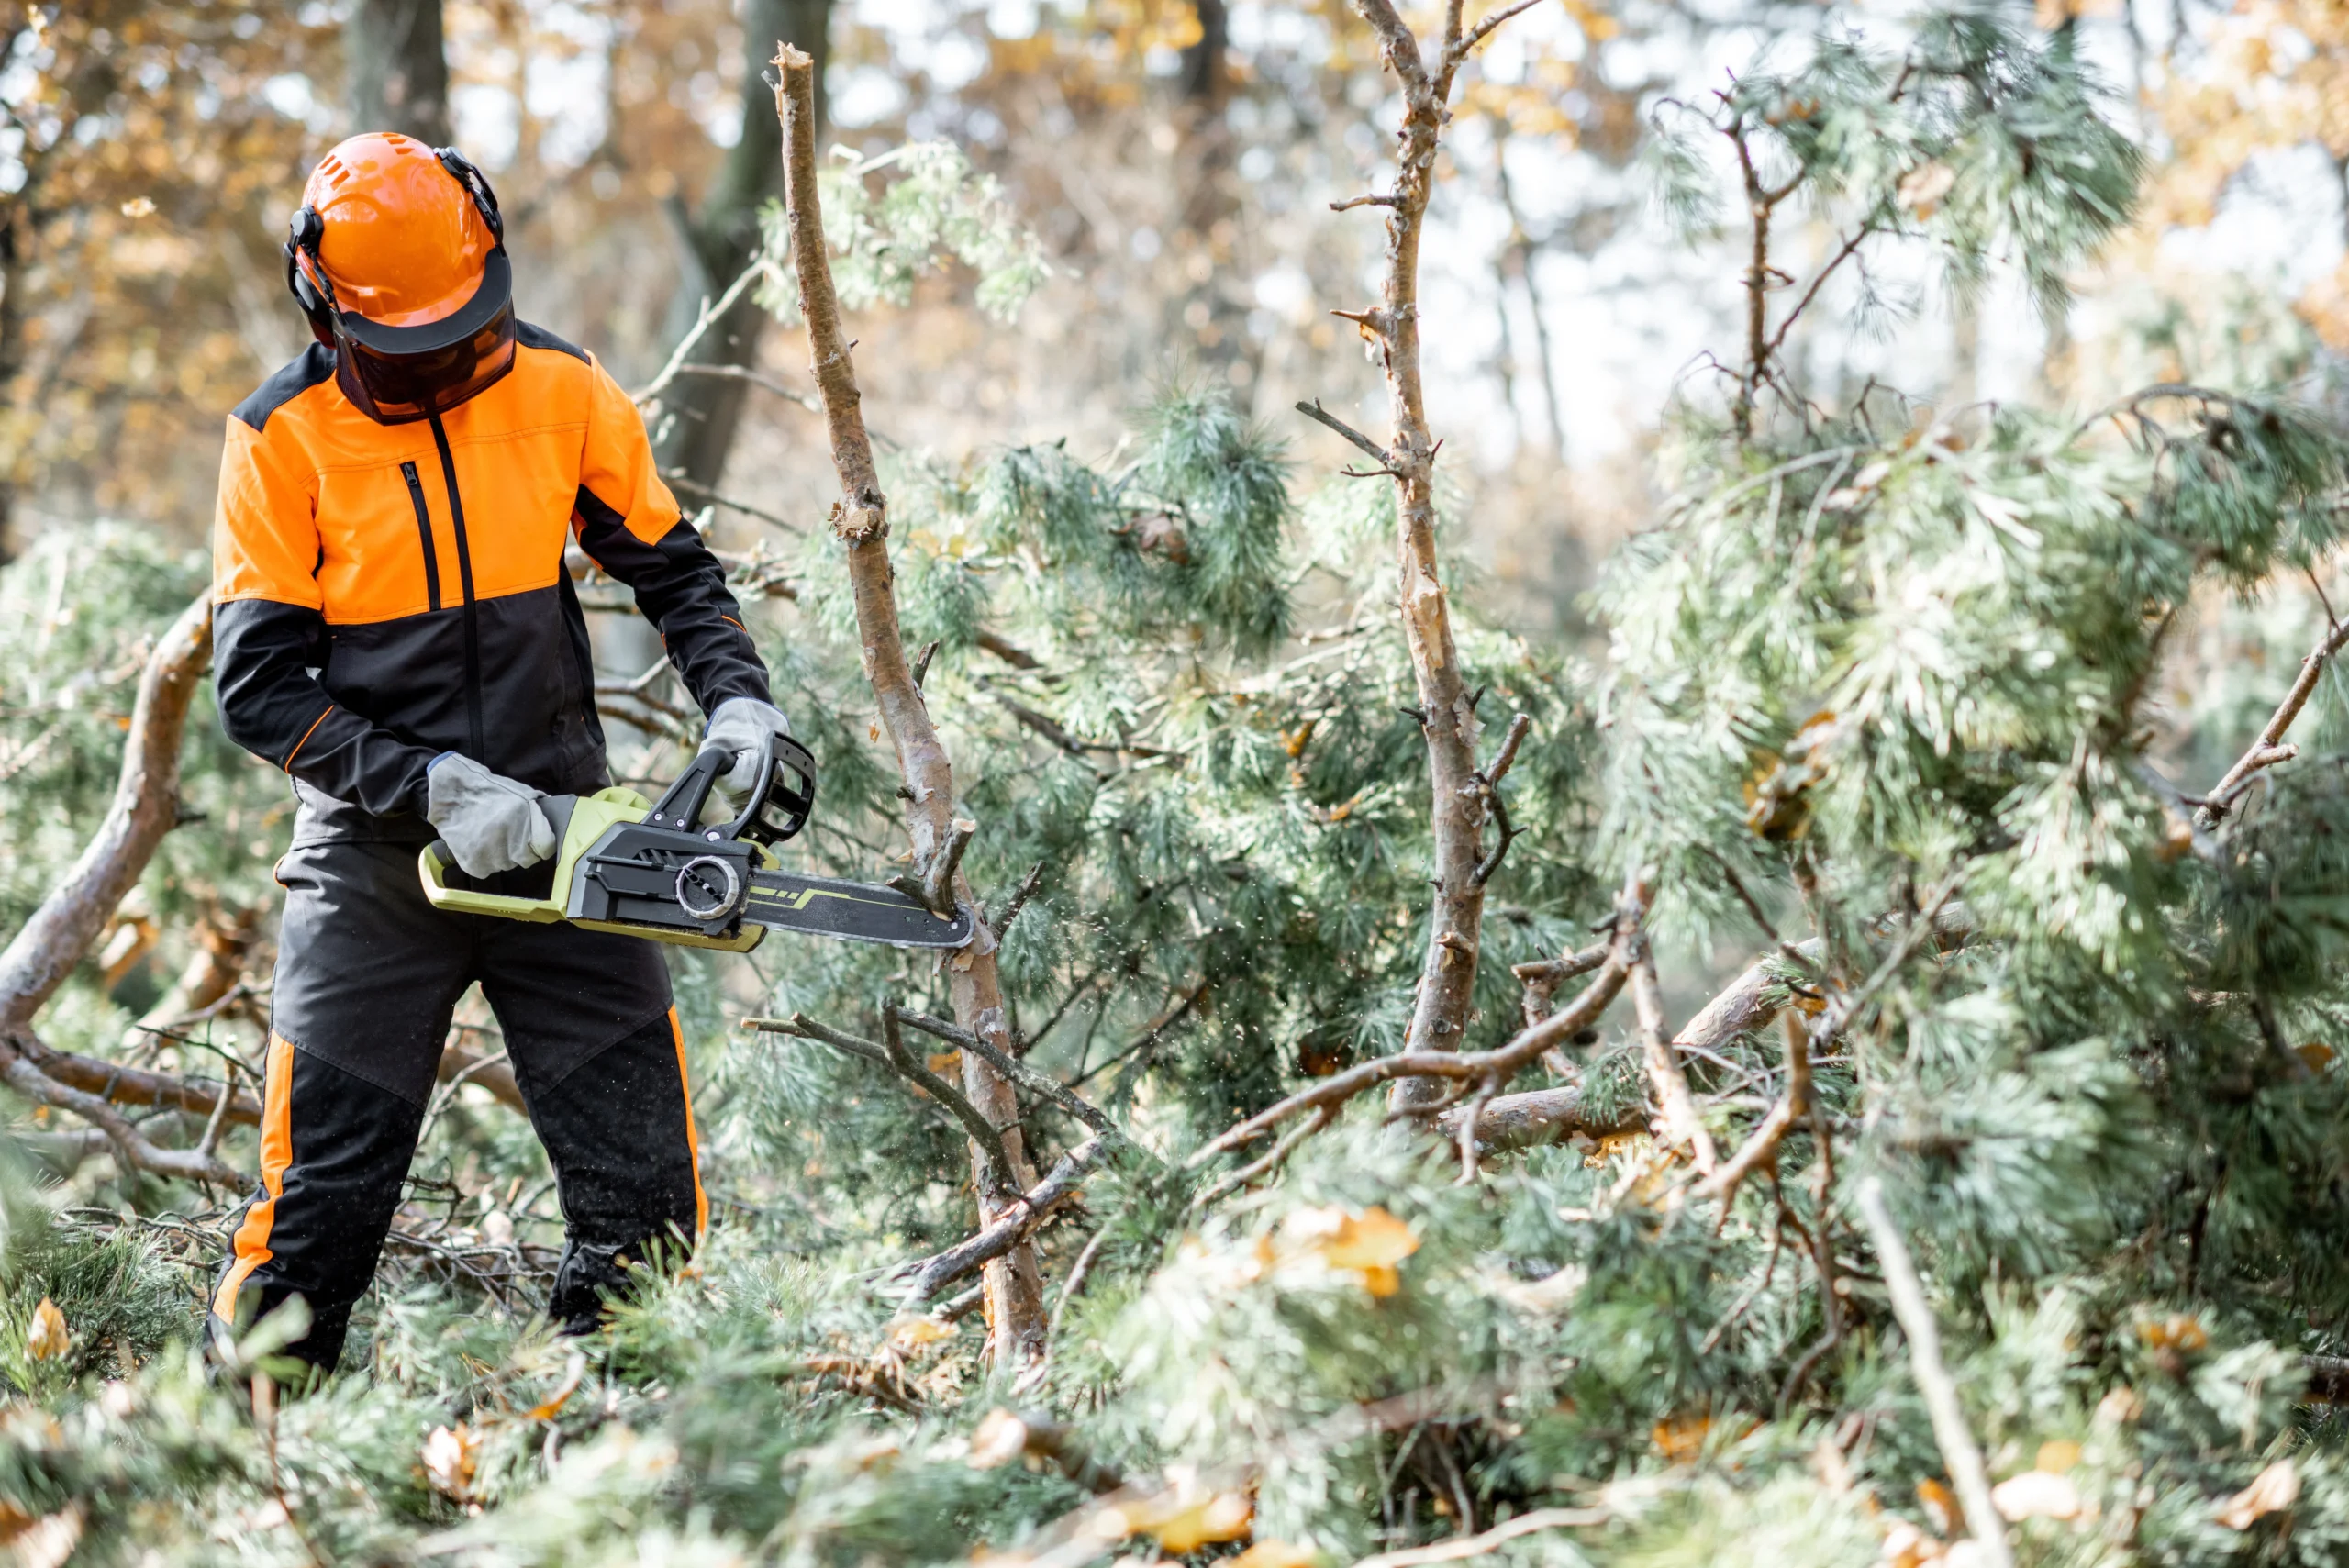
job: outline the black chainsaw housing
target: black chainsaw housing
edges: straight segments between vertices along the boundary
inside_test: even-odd
[[[639,823],[614,827],[581,858],[568,917],[664,928],[723,938],[737,933],[760,858],[755,846],[783,842],[802,830],[813,808],[815,784],[812,756],[789,736],[771,735],[761,748],[759,772],[741,815],[729,824],[706,828],[698,824],[708,795],[733,761],[729,751],[714,749],[702,752]]]

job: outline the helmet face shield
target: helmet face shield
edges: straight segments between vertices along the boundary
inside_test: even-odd
[[[314,172],[285,242],[286,282],[319,340],[336,349],[338,387],[355,407],[378,423],[397,424],[436,417],[482,392],[509,372],[517,358],[511,268],[496,199],[481,172],[453,148],[431,149],[399,134],[369,132],[338,143]]]
[[[496,382],[513,368],[516,351],[515,320],[509,302],[471,336],[439,348],[406,353],[389,353],[369,346],[347,331],[337,330],[337,380],[340,388],[355,407],[376,422],[388,425],[417,421],[452,409]]]

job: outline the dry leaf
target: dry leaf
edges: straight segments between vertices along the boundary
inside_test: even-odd
[[[551,1419],[558,1414],[581,1384],[586,1365],[584,1355],[575,1350],[572,1354],[563,1382],[548,1397],[528,1411],[531,1419]]]
[[[2076,1487],[2068,1476],[2035,1469],[2011,1477],[1992,1488],[1991,1499],[2001,1517],[2012,1522],[2032,1518],[2072,1519],[2083,1513],[2083,1503]]]
[[[1946,1484],[1936,1478],[1928,1477],[1916,1483],[1916,1496],[1936,1529],[1943,1536],[1954,1534],[1960,1518],[1960,1510],[1954,1494]]]
[[[2041,1444],[2035,1457],[2035,1469],[2057,1475],[2065,1473],[2079,1463],[2083,1451],[2078,1442],[2068,1440],[2054,1440]]]
[[[44,1296],[33,1312],[26,1331],[25,1347],[28,1355],[34,1361],[50,1361],[64,1358],[72,1352],[72,1334],[63,1314],[48,1296]]]
[[[1310,1548],[1280,1540],[1264,1540],[1256,1542],[1224,1564],[1221,1568],[1308,1568],[1319,1560],[1319,1554]]]
[[[1947,164],[1935,161],[1909,172],[1898,183],[1898,200],[1920,219],[1931,217],[1956,182],[1956,172]]]
[[[1670,1462],[1679,1463],[1691,1462],[1701,1453],[1712,1424],[1709,1414],[1697,1413],[1654,1423],[1651,1436],[1655,1447]]]
[[[1856,1479],[1846,1456],[1831,1435],[1822,1434],[1812,1453],[1813,1468],[1823,1485],[1831,1494],[1841,1496],[1854,1490]]]
[[[895,1319],[889,1327],[888,1344],[901,1350],[911,1350],[952,1337],[955,1331],[953,1325],[931,1316],[905,1316]]]
[[[436,1427],[426,1438],[420,1455],[429,1481],[438,1492],[462,1502],[469,1497],[478,1457],[480,1440],[463,1422],[452,1427]]]
[[[2216,1521],[2225,1528],[2239,1531],[2246,1529],[2259,1518],[2291,1507],[2299,1495],[2299,1482],[2294,1462],[2287,1457],[2268,1465],[2247,1486],[2218,1508]]]
[[[501,1210],[491,1210],[482,1220],[480,1230],[484,1241],[490,1246],[506,1248],[514,1244],[516,1233],[512,1218]]]
[[[37,1520],[16,1533],[7,1542],[16,1568],[60,1568],[73,1553],[82,1537],[83,1526],[83,1507],[76,1501],[65,1508]]]
[[[1335,1206],[1293,1211],[1283,1225],[1288,1239],[1300,1251],[1318,1256],[1331,1268],[1355,1273],[1368,1295],[1384,1299],[1400,1289],[1397,1264],[1419,1250],[1419,1240],[1408,1224],[1377,1205],[1353,1214]]]
[[[1943,1542],[1925,1533],[1908,1521],[1895,1518],[1891,1522],[1883,1543],[1882,1561],[1887,1568],[1922,1568],[1926,1564],[1943,1561],[1947,1550]]]
[[[968,1462],[973,1468],[985,1470],[997,1468],[1023,1457],[1030,1435],[1027,1424],[1011,1411],[998,1407],[983,1418],[972,1438]]]
[[[935,1075],[942,1077],[960,1073],[961,1052],[957,1050],[929,1055],[925,1061],[930,1072]]]
[[[2176,1314],[2164,1318],[2146,1321],[2139,1325],[2138,1332],[2142,1340],[2154,1350],[2193,1353],[2207,1349],[2209,1342],[2208,1332],[2195,1317],[2186,1314]]]
[[[2096,1411],[2097,1420],[2112,1425],[2127,1425],[2134,1422],[2143,1412],[2143,1399],[2127,1385],[2119,1385],[2109,1391],[2099,1402]]]
[[[1247,1536],[1252,1518],[1252,1503],[1245,1492],[1216,1495],[1144,1527],[1156,1537],[1164,1553],[1181,1555],[1206,1544],[1234,1540]]]
[[[2295,1052],[2312,1073],[2321,1073],[2334,1058],[2335,1052],[2326,1044],[2317,1041],[2310,1041],[2295,1048]]]

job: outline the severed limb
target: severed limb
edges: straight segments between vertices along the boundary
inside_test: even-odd
[[[43,1069],[44,1060],[64,1070],[69,1060],[41,1044],[32,1021],[86,954],[168,833],[180,821],[179,752],[190,703],[212,652],[209,593],[198,596],[163,634],[148,660],[138,689],[115,796],[104,819],[80,856],[0,955],[0,1078],[29,1099],[73,1113],[100,1129],[127,1168],[231,1187],[240,1179],[207,1148],[174,1150],[157,1147],[113,1105],[105,1090],[78,1087]],[[205,1093],[150,1073],[151,1103],[174,1103],[192,1111],[191,1091],[208,1113],[234,1095],[232,1084]]]
[[[875,465],[855,369],[830,271],[817,171],[816,63],[809,54],[785,44],[777,48],[775,105],[783,133],[786,223],[810,359],[840,495],[829,514],[853,602],[862,664],[898,765],[909,840],[933,909],[984,906],[944,851],[957,830],[952,762],[907,662],[888,550],[888,504]],[[1032,1362],[1043,1354],[1047,1323],[1042,1277],[1035,1252],[1021,1231],[986,1268],[989,1353],[998,1369]],[[947,962],[955,1021],[1008,1049],[1004,999],[993,934],[982,929]],[[976,1051],[962,1055],[963,1089],[990,1124],[1000,1126],[1014,1185],[1034,1181],[1011,1085]],[[989,1229],[1009,1213],[986,1181],[978,1183],[979,1218]],[[979,1161],[991,1156],[974,1144]]]

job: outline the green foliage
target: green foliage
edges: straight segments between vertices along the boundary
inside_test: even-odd
[[[882,999],[943,1015],[950,976],[908,953],[777,940],[745,962],[680,955],[717,1225],[693,1273],[652,1283],[581,1342],[553,1340],[518,1292],[396,1268],[365,1311],[366,1364],[286,1406],[263,1442],[242,1390],[265,1340],[202,1352],[153,1246],[102,1238],[96,1210],[11,1222],[0,1372],[39,1396],[0,1421],[0,1500],[34,1518],[81,1507],[89,1561],[923,1563],[1042,1552],[1105,1473],[1250,1507],[1254,1534],[1329,1564],[1563,1508],[1493,1554],[1529,1564],[1879,1563],[1959,1532],[1930,1502],[1948,1472],[1851,1182],[1882,1180],[1992,1473],[2058,1501],[2010,1529],[2019,1563],[2333,1564],[2349,1543],[2342,1423],[2321,1405],[2349,1328],[2349,993],[2343,986],[2349,791],[2338,756],[2302,756],[2196,817],[2320,632],[2349,446],[2328,415],[2247,384],[2147,389],[2087,417],[2017,406],[1934,419],[1887,392],[1753,431],[1680,410],[1662,459],[1673,499],[1611,562],[1591,606],[1608,639],[1599,669],[1458,614],[1459,651],[1488,728],[1522,711],[1533,728],[1505,787],[1520,839],[1492,885],[1471,1046],[1506,1040],[1520,1015],[1510,963],[1583,945],[1631,871],[1650,889],[1675,1014],[1751,962],[1789,1021],[1681,1054],[1702,1116],[1725,1151],[1755,1136],[1807,1051],[1814,1098],[1730,1197],[1696,1196],[1688,1158],[1644,1134],[1485,1156],[1479,1173],[1367,1097],[1252,1185],[1179,1159],[1240,1115],[1397,1041],[1426,941],[1426,761],[1391,602],[1391,492],[1336,480],[1300,496],[1278,445],[1215,397],[1172,389],[1108,461],[1035,445],[888,474],[901,609],[977,836],[966,866],[993,908],[1036,867],[1038,891],[1004,944],[1008,1016],[1028,1062],[1109,1107],[1140,1142],[1039,1234],[1055,1289],[1091,1259],[1041,1369],[985,1365],[978,1318],[897,1317],[891,1267],[970,1230],[962,1133],[886,1073],[807,1040],[723,1029],[749,1007],[875,1035]],[[2108,125],[2069,48],[1975,10],[1920,17],[1897,53],[1829,37],[1783,73],[1746,72],[1717,106],[1793,200],[1936,247],[1963,286],[1992,250],[2021,253],[2041,298],[2128,211],[2135,155]],[[826,806],[798,863],[870,878],[904,851],[897,780],[864,688],[839,544],[816,538],[755,626],[824,771]],[[106,535],[90,579],[30,560],[0,581],[12,604],[88,604],[91,620],[17,618],[34,709],[171,611],[172,563]],[[898,297],[927,257],[985,251],[952,217],[968,174],[906,153],[907,179],[834,202],[858,298]],[[507,1206],[540,1244],[555,1224],[514,1195],[541,1173],[520,1124],[460,1097],[437,1108],[406,1219]],[[1639,1107],[1642,1044],[1620,1016],[1544,1066],[1600,1110]],[[74,719],[51,786],[86,823],[108,782],[105,725]],[[1000,1405],[1059,1425],[1060,1462],[999,1462],[982,1420]],[[20,1351],[42,1293],[65,1309],[77,1358],[34,1366]],[[1041,1164],[1085,1130],[1023,1095],[1021,1124]],[[28,890],[73,839],[10,818]],[[85,984],[51,1017],[97,1040],[119,1020]],[[2328,678],[2294,737],[2336,746],[2345,713]],[[226,817],[184,830],[189,866],[246,841]],[[253,787],[194,738],[192,788]],[[2240,1499],[2286,1462],[2297,1496],[2261,1511]],[[2209,671],[2203,645],[2254,649],[2259,668]],[[1689,208],[1702,155],[1665,154]]]
[[[961,148],[947,140],[910,142],[873,158],[861,158],[848,147],[834,148],[832,162],[818,169],[818,187],[835,286],[843,307],[855,311],[877,303],[907,304],[918,277],[957,261],[976,273],[975,302],[990,317],[1009,323],[1050,272],[1041,242],[1019,218],[995,176],[975,170]],[[755,295],[759,304],[788,325],[798,321],[797,281],[790,269],[788,221],[781,202],[770,202],[759,215],[767,262]],[[871,177],[892,173],[875,195]]]

